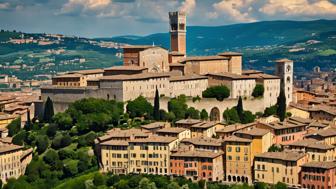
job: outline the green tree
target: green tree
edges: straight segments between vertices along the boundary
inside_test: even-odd
[[[52,118],[54,115],[54,109],[52,99],[51,101],[50,97],[48,97],[45,104],[43,117],[43,121],[49,123],[51,122]]]
[[[200,119],[200,112],[193,107],[189,107],[186,112],[185,114],[185,118]]]
[[[33,187],[26,181],[22,178],[17,179],[17,180],[14,178],[10,178],[9,180],[8,178],[7,184],[2,188],[7,189],[32,189]]]
[[[168,103],[168,111],[173,113],[175,117],[175,119],[184,119],[186,115],[186,111],[188,108],[187,104],[186,103],[186,99],[185,95],[181,95],[176,98],[172,98]],[[173,114],[169,115],[172,116],[172,115]]]
[[[243,114],[243,118],[241,122],[241,123],[245,124],[247,123],[251,123],[255,121],[256,116],[251,113],[253,112],[249,111],[244,111]]]
[[[53,124],[49,124],[49,125],[46,132],[49,137],[54,137],[56,135],[57,129],[57,125]]]
[[[223,101],[224,99],[229,97],[230,95],[230,90],[225,86],[212,86],[214,87],[210,87],[206,89],[206,90],[202,92],[202,96],[205,98],[215,98],[220,101]]]
[[[200,118],[203,120],[208,120],[208,116],[209,118],[207,111],[204,109],[202,109],[200,113]]]
[[[43,135],[39,135],[38,137],[37,135],[36,142],[37,152],[40,154],[42,154],[47,148],[49,144],[49,141],[47,136]]]
[[[267,189],[267,184],[262,182],[258,182],[254,184],[254,189]]]
[[[73,121],[71,117],[68,113],[62,112],[61,113],[57,113],[54,117],[53,115],[53,121],[56,125],[57,123],[58,128],[64,130],[70,130],[72,126]]]
[[[273,145],[269,147],[268,152],[279,152],[283,151],[281,147],[282,146],[280,146],[273,144]]]
[[[169,182],[171,183],[167,185],[167,189],[180,189],[181,187],[175,182]]]
[[[244,117],[243,103],[242,100],[241,96],[239,96],[238,103],[236,107],[237,113],[239,117],[241,123],[243,121]]]
[[[64,165],[63,169],[64,175],[66,178],[69,177],[73,176],[78,173],[78,162],[74,160],[72,160],[68,162]]]
[[[240,121],[240,120],[239,116],[235,107],[234,107],[230,109],[227,108],[223,113],[223,117],[227,124],[232,124],[241,122]]]
[[[268,117],[267,116],[275,115],[277,112],[277,105],[273,105],[275,106],[267,107],[264,112],[264,116]]]
[[[105,180],[104,176],[100,173],[99,172],[95,174],[93,180],[94,185],[97,186],[105,185]]]
[[[27,132],[24,130],[21,131],[17,134],[14,136],[12,140],[13,144],[19,145],[23,145],[25,139],[27,135]]]
[[[142,178],[139,183],[138,189],[155,189],[157,188],[154,182],[149,182],[151,181],[147,178]]]
[[[45,162],[53,167],[55,167],[55,163],[59,160],[59,156],[57,152],[55,150],[51,149],[49,149],[45,154],[43,157],[43,159]]]
[[[155,96],[154,101],[154,105],[153,114],[154,120],[158,120],[156,121],[160,120],[160,98],[158,89],[156,88]]]
[[[11,122],[7,127],[9,136],[13,137],[16,134],[21,130],[21,119],[20,117],[16,119]]]
[[[286,184],[284,183],[279,182],[275,185],[275,189],[287,189],[288,188]]]
[[[30,110],[28,109],[26,113],[26,116],[27,120],[24,126],[25,130],[28,131],[32,129],[32,125],[30,117]]]
[[[252,96],[255,97],[259,97],[263,96],[264,92],[264,86],[261,84],[256,84],[256,85],[252,93]]]
[[[280,121],[284,121],[286,114],[286,98],[285,94],[284,89],[285,88],[281,87],[280,93],[277,99],[277,116],[279,117]]]
[[[153,113],[153,106],[142,96],[140,96],[138,97],[132,101],[129,101],[126,107],[127,111],[130,115],[130,117],[134,118],[135,117],[140,117],[151,118]]]

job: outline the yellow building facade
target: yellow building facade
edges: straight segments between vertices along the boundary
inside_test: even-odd
[[[301,166],[308,161],[304,153],[291,152],[267,152],[265,153],[259,154],[255,156],[254,165],[254,181],[267,183],[270,184],[275,184],[279,182],[285,183],[289,186],[294,187],[300,187],[299,179],[299,174],[301,170]]]

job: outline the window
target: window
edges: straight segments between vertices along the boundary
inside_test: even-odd
[[[236,152],[240,152],[240,147],[236,147]]]

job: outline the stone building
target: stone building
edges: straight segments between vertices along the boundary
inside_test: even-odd
[[[176,11],[178,12],[169,12],[169,16],[170,34],[170,49],[172,52],[176,52],[176,53],[170,55],[173,57],[177,55],[177,57],[180,57],[180,55],[185,56],[186,54],[186,13],[184,12],[180,12]],[[171,58],[174,59],[176,59],[175,58]]]
[[[254,175],[255,181],[262,182],[270,184],[275,184],[279,182],[285,183],[287,185],[291,187],[300,187],[300,181],[299,174],[301,170],[301,165],[305,164],[307,161],[306,155],[304,153],[290,152],[267,152],[260,154],[256,154],[254,162]]]
[[[306,163],[301,166],[302,167],[300,177],[300,182],[302,187],[305,188],[325,189],[334,188],[336,187],[336,163],[333,161],[328,161],[324,162],[310,162]]]
[[[283,87],[286,96],[286,100],[287,106],[291,101],[292,103],[293,96],[292,98],[293,92],[293,79],[294,81],[293,72],[293,61],[288,59],[281,59],[276,61],[276,72],[275,74],[281,78],[281,87]]]
[[[127,66],[136,66],[143,67],[148,69],[148,72],[153,72],[157,73],[162,72],[168,72],[169,70],[168,57],[168,51],[162,47],[154,46],[137,45],[135,46],[127,46],[123,47],[124,53],[124,65]]]
[[[245,97],[249,97],[251,96],[256,84],[256,80],[254,77],[243,75],[234,74],[225,72],[226,73],[211,73],[207,74],[209,82],[209,86],[216,86],[221,85],[226,86],[229,90],[230,88],[230,98],[239,98],[239,96]]]
[[[22,175],[24,175],[27,165],[29,164],[32,159],[32,149],[30,149],[24,150],[23,146],[20,146],[12,144],[7,144],[0,142],[0,178],[4,184],[5,183],[6,183],[9,178],[13,178],[17,179],[18,178]]]

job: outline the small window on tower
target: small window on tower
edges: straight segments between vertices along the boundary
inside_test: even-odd
[[[177,24],[171,24],[171,30],[177,30]]]
[[[179,30],[184,30],[185,28],[185,24],[181,23],[179,25]]]

